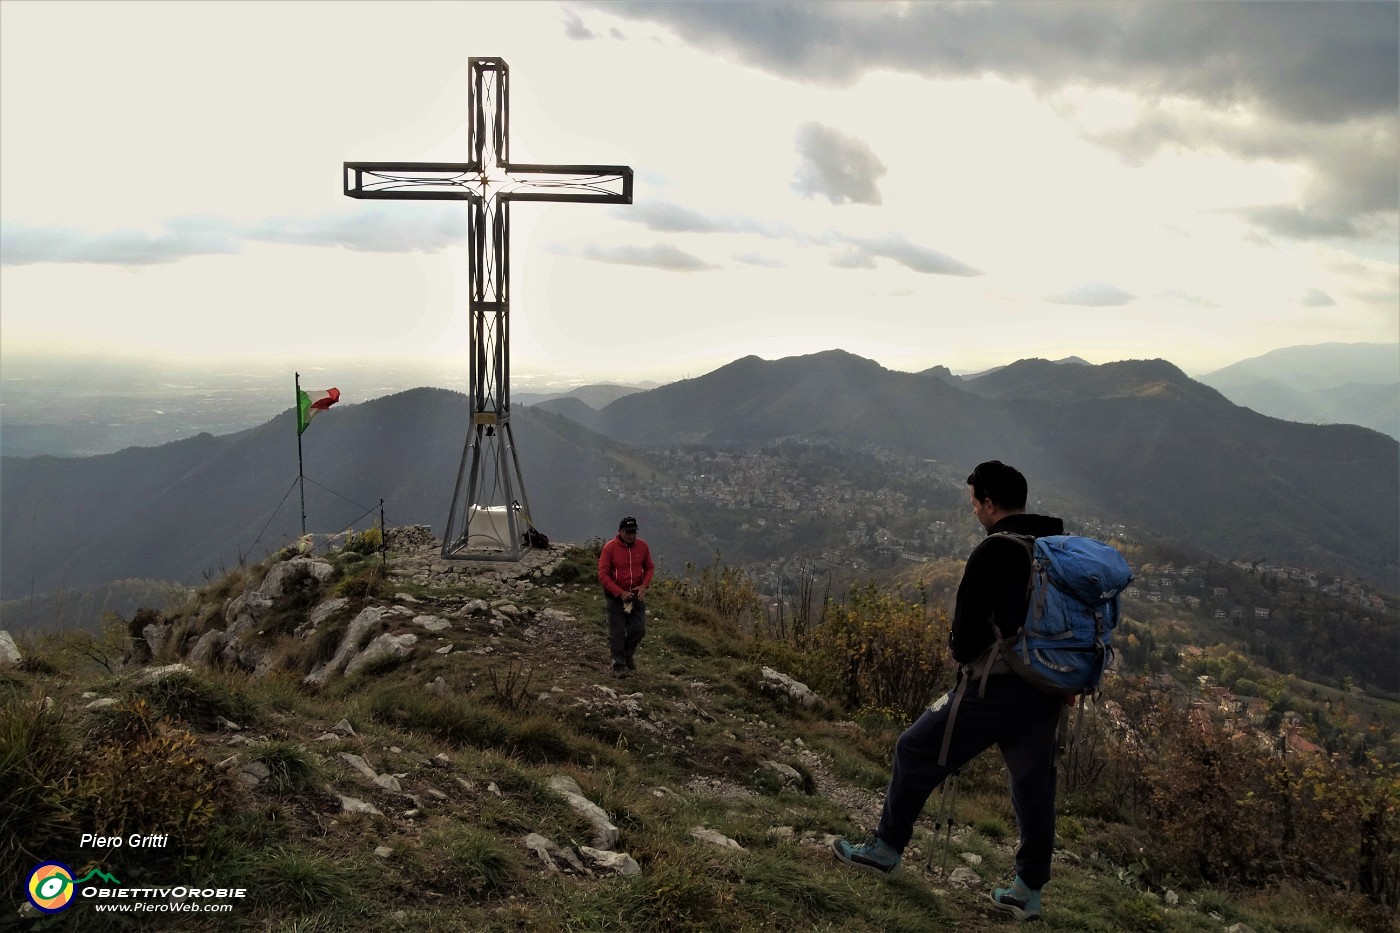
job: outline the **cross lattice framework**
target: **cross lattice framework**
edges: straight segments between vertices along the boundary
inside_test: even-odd
[[[512,200],[631,204],[633,175],[629,166],[515,164],[509,158],[508,67],[500,58],[471,58],[469,163],[355,162],[344,163],[345,195],[361,199],[464,200],[469,202],[470,293],[469,392],[472,413],[443,539],[443,558],[518,560],[527,546],[524,534],[532,520],[510,422],[509,309],[509,219]]]

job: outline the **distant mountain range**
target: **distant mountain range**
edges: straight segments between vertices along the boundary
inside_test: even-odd
[[[609,474],[654,475],[646,448],[699,445],[743,451],[785,437],[821,439],[859,450],[872,445],[931,462],[931,474],[959,477],[981,460],[1000,458],[1025,470],[1037,501],[1180,540],[1203,550],[1361,576],[1394,587],[1400,541],[1400,443],[1371,429],[1289,423],[1240,407],[1163,360],[1132,361],[1093,366],[1026,360],[969,379],[892,371],[841,350],[769,362],[751,356],[694,379],[623,395],[596,411],[577,397],[518,407],[513,417],[530,499],[539,526],[558,541],[607,536],[630,505],[607,491]],[[300,528],[294,422],[290,411],[255,429],[80,459],[5,457],[0,499],[0,594],[7,598],[131,577],[189,582],[292,539]],[[389,524],[423,523],[441,530],[461,452],[468,407],[464,395],[440,389],[418,389],[339,408],[318,419],[304,437],[308,525],[319,533],[376,523],[381,496]],[[662,506],[644,535],[675,554],[697,551]]]
[[[1285,348],[1227,366],[1200,377],[1200,381],[1221,391],[1231,401],[1272,417],[1301,422],[1323,424],[1345,423],[1366,426],[1400,440],[1400,344],[1333,343]]]
[[[0,487],[0,591],[4,599],[134,577],[198,584],[206,572],[232,568],[243,554],[256,559],[300,534],[294,412],[288,411],[258,428],[219,437],[204,434],[175,443],[86,458],[3,458],[3,483]],[[360,531],[377,524],[381,496],[389,525],[427,524],[441,533],[460,460],[469,405],[464,394],[426,387],[335,409],[318,419],[304,436],[308,530],[331,534],[352,525]],[[522,407],[512,417],[532,510],[549,518],[544,530],[558,539],[580,541],[615,530],[621,506],[592,494],[598,476],[607,476],[619,462],[636,463],[636,455],[564,418]]]
[[[586,385],[563,392],[544,393],[534,392],[512,392],[512,401],[522,405],[533,405],[560,400],[569,400],[576,401],[594,409],[600,409],[615,400],[629,394],[655,387],[653,383],[645,386],[629,386],[609,384]]]

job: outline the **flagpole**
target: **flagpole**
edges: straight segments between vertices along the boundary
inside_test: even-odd
[[[302,452],[300,412],[300,400],[301,392],[299,384],[299,373],[295,373],[296,404],[298,413],[297,420],[297,436],[299,485],[301,510],[301,535],[304,539],[306,535],[306,519],[304,489],[304,478]]]

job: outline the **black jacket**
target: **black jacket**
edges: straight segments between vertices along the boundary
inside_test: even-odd
[[[993,642],[992,619],[1004,636],[1011,634],[1023,623],[1027,608],[1030,559],[1026,549],[1020,542],[1005,538],[990,538],[996,532],[1009,532],[1036,537],[1064,534],[1063,520],[1025,512],[1007,516],[995,524],[989,533],[989,538],[978,545],[969,556],[958,590],[950,635],[950,646],[954,659],[962,665],[976,660]]]

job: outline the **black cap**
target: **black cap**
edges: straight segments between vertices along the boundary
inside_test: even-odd
[[[636,531],[638,527],[637,518],[629,516],[622,519],[619,525],[619,531]]]

